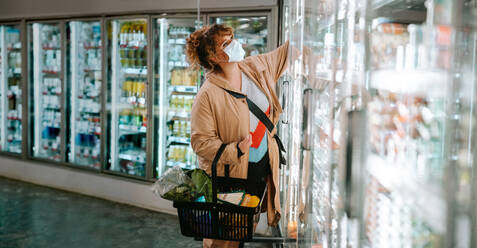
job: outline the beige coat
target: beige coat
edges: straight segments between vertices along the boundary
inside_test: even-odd
[[[250,131],[249,110],[245,99],[237,99],[223,89],[234,91],[223,77],[213,73],[207,73],[205,82],[197,94],[192,108],[191,129],[191,144],[194,151],[198,156],[199,166],[210,175],[212,162],[222,142],[227,145],[217,167],[219,177],[224,175],[224,164],[230,164],[230,177],[246,178],[248,170],[248,150],[238,159],[237,143],[246,138]],[[270,119],[276,126],[278,122],[282,109],[275,91],[276,83],[287,67],[289,43],[286,43],[273,51],[265,54],[248,57],[238,64],[242,72],[246,75],[265,93],[271,106]],[[268,192],[266,201],[268,221],[269,225],[276,225],[280,219],[281,213],[279,193],[279,151],[276,141],[273,137],[277,131],[277,127],[271,133],[267,132],[268,149],[272,174],[267,180],[267,186]]]

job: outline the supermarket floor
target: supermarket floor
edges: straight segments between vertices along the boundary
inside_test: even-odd
[[[156,247],[201,247],[201,243],[190,238],[181,236],[178,224],[177,217],[100,199],[7,179],[0,176],[0,248],[33,247],[63,248],[124,247],[132,248],[139,247],[143,248]],[[246,244],[245,247],[269,247],[264,244]]]

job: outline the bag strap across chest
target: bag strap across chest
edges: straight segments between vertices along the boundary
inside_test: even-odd
[[[238,99],[242,99],[245,98],[249,109],[266,127],[271,134],[275,127],[275,126],[272,122],[262,110],[252,101],[246,96],[244,95],[230,90],[224,89],[227,92],[234,97]],[[280,164],[286,164],[286,160],[281,152],[285,152],[285,150],[284,146],[279,137],[276,133],[274,137],[277,142],[279,148],[280,158]]]

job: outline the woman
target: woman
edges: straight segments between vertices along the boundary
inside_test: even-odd
[[[210,175],[212,162],[220,146],[226,143],[226,147],[219,161],[217,168],[217,176],[224,176],[224,164],[229,164],[230,177],[241,178],[257,183],[266,181],[267,187],[267,195],[263,204],[267,208],[268,225],[277,225],[281,214],[279,194],[279,148],[274,135],[278,132],[276,128],[270,133],[262,122],[253,114],[249,110],[246,100],[234,97],[228,91],[245,95],[265,113],[275,126],[278,122],[282,109],[275,92],[276,82],[288,66],[288,42],[270,53],[244,58],[245,53],[238,41],[234,39],[233,29],[222,25],[213,24],[200,29],[191,34],[187,41],[187,58],[192,67],[201,66],[207,70],[206,80],[196,96],[192,109],[191,126],[191,145],[198,158],[200,167]],[[204,247],[237,247],[239,242],[212,240],[204,239]]]

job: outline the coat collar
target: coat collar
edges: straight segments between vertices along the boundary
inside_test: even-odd
[[[255,80],[256,76],[267,68],[261,63],[257,63],[253,61],[255,56],[251,56],[238,63],[240,70],[256,84],[260,87],[263,92],[264,88]],[[222,76],[216,73],[208,72],[206,75],[206,79],[217,86],[222,88],[228,90],[242,94],[241,92],[238,92],[230,87],[226,79]]]

